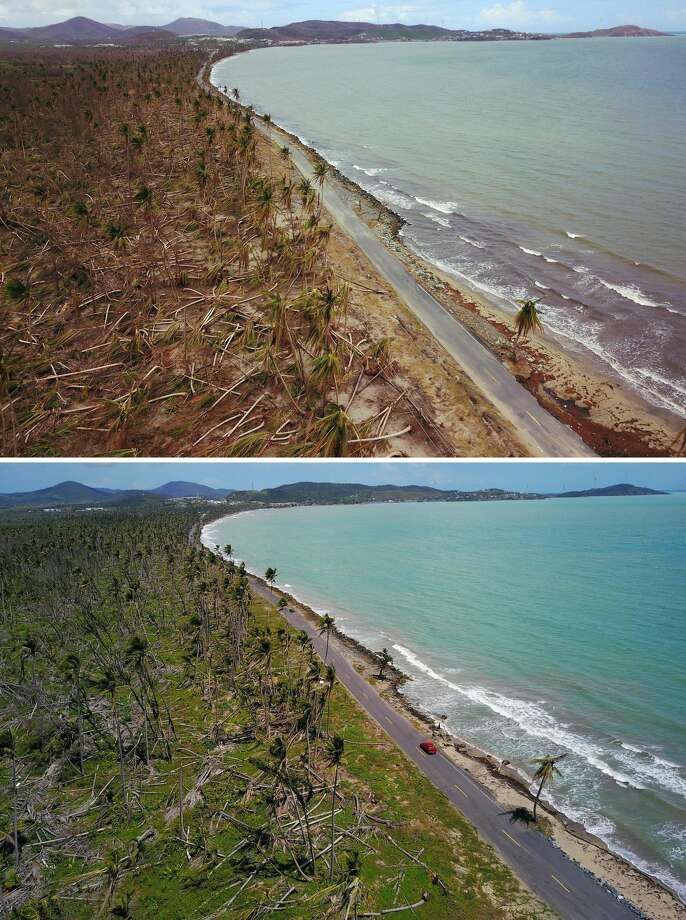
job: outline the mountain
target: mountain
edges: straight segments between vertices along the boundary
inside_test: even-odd
[[[213,499],[221,499],[232,493],[233,490],[225,489],[217,489],[201,484],[192,483],[184,481],[171,481],[150,491],[155,494],[167,498],[175,498],[198,497]]]
[[[489,489],[469,491],[445,490],[419,485],[397,486],[392,484],[373,486],[356,483],[334,483],[300,482],[262,490],[257,492],[235,492],[232,496],[232,501],[256,501],[264,503],[341,504],[398,501],[443,501],[448,502],[465,501],[512,500],[543,499],[545,496],[534,493],[511,492],[499,489]]]
[[[0,39],[11,41],[28,41],[75,44],[87,43],[146,44],[162,41],[176,42],[178,36],[162,28],[150,26],[138,26],[134,27],[114,25],[107,25],[85,17],[74,17],[66,21],[46,26],[21,29],[0,29]]]
[[[200,498],[220,500],[233,492],[229,489],[215,489],[206,485],[182,481],[172,481],[151,490],[135,489],[112,489],[100,487],[93,487],[71,481],[66,481],[37,491],[0,494],[0,508],[21,507],[40,508],[91,505],[119,504],[144,501],[159,501],[167,499],[190,498]]]
[[[239,32],[237,38],[244,40],[265,40],[273,42],[338,42],[420,40],[458,41],[483,40],[504,40],[528,38],[547,38],[547,36],[515,32],[504,29],[498,29],[480,32],[469,32],[465,30],[451,30],[436,26],[423,24],[407,25],[399,23],[389,24],[378,24],[366,22],[348,22],[321,20],[308,20],[266,29],[245,29]]]
[[[564,498],[630,495],[659,495],[667,493],[623,483],[603,488],[560,493],[551,495],[494,489],[470,490],[447,490],[418,485],[397,486],[390,484],[373,486],[357,483],[336,483],[296,482],[262,490],[243,490],[220,489],[185,481],[173,481],[149,490],[138,489],[122,490],[88,486],[74,481],[65,481],[49,487],[33,491],[0,494],[0,509],[19,508],[41,508],[115,505],[192,498],[220,501],[230,497],[232,505],[251,504],[271,505],[276,504],[347,504],[416,501],[456,502],[542,500],[554,497]]]
[[[161,27],[161,28],[178,36],[193,36],[197,35],[208,36],[216,36],[231,37],[242,31],[242,27],[228,26],[224,26],[219,23],[202,19],[185,17],[183,18],[178,18],[172,22]]]
[[[604,37],[663,37],[670,34],[633,25],[624,25],[606,29],[600,29],[584,32],[576,32],[560,36],[566,38],[581,38]]]
[[[21,507],[36,507],[40,508],[70,505],[101,505],[144,497],[145,493],[138,490],[115,490],[92,487],[73,481],[66,481],[43,489],[27,492],[19,492],[0,495],[0,508]]]
[[[0,27],[0,40],[9,41],[17,41],[26,37],[24,33],[28,30],[3,27]]]
[[[123,33],[119,30],[85,17],[74,17],[66,21],[46,26],[20,30],[28,37],[39,40],[73,42],[101,42],[112,41],[120,37]]]
[[[593,497],[636,496],[647,495],[664,495],[669,493],[644,487],[641,487],[626,483],[622,483],[602,488],[583,490],[570,491],[558,494],[556,497],[566,498]]]

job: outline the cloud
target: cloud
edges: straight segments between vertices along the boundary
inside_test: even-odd
[[[348,10],[343,12],[339,15],[340,20],[351,22],[362,22],[385,23],[396,22],[407,23],[411,15],[415,14],[419,8],[413,5],[378,5],[374,4],[366,7]]]
[[[505,28],[524,29],[552,27],[564,22],[566,18],[557,11],[550,9],[531,9],[524,0],[512,0],[508,3],[496,3],[491,7],[481,10],[479,14],[479,20],[483,25],[494,28]]]

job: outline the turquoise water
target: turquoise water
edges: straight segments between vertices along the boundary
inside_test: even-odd
[[[686,35],[659,39],[597,39],[566,41],[491,43],[397,43],[261,49],[220,62],[212,70],[215,85],[240,88],[242,98],[312,145],[350,177],[393,208],[407,223],[402,234],[412,248],[512,312],[520,297],[541,297],[545,326],[562,344],[600,360],[650,401],[683,415],[686,410],[686,235],[686,93]]]
[[[633,861],[686,895],[686,495],[655,497],[446,504],[403,504],[298,508],[247,513],[209,525],[203,534],[206,544],[232,544],[235,555],[260,574],[271,564],[281,573],[277,582],[319,611],[330,610],[340,627],[373,649],[389,646],[397,664],[413,678],[404,692],[453,731],[531,774],[531,758],[550,751],[568,753],[551,797],[556,804]]]

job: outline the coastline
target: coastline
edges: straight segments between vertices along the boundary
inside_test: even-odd
[[[315,162],[325,163],[329,167],[328,178],[347,198],[349,205],[383,244],[424,287],[510,371],[548,413],[577,433],[601,457],[663,457],[675,455],[675,442],[685,423],[676,414],[651,404],[622,379],[621,375],[578,342],[566,349],[551,333],[534,334],[529,340],[514,347],[514,316],[463,279],[457,278],[423,255],[419,254],[404,241],[402,231],[406,222],[390,208],[324,158],[317,150],[277,122],[271,122],[274,138],[296,146]],[[211,82],[212,69],[221,60],[252,50],[247,48],[232,53],[223,53],[207,62],[199,81],[205,88],[225,99],[225,94]]]
[[[381,683],[373,677],[379,665],[375,653],[361,642],[334,626],[333,637],[353,666],[393,706],[440,744],[444,754],[473,777],[482,786],[507,810],[529,806],[534,798],[525,777],[490,753],[455,734],[447,731],[436,718],[411,701],[403,692],[403,686],[412,681],[412,677],[395,664],[387,668],[391,678]],[[630,901],[642,916],[656,920],[675,920],[686,917],[686,907],[675,892],[659,879],[640,868],[623,855],[611,849],[606,842],[548,802],[541,800],[538,808],[546,816],[541,828],[566,855],[618,895]],[[296,595],[276,585],[272,590],[280,595],[315,627],[319,627],[322,615]],[[197,540],[213,553],[217,544],[206,537],[205,530],[222,521],[238,515],[266,509],[239,509],[201,523]],[[268,588],[265,579],[245,566],[255,584]],[[270,510],[278,510],[279,506],[270,506]],[[233,561],[242,562],[238,556]]]

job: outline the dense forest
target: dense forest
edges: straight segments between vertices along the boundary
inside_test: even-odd
[[[328,255],[332,230],[320,201],[328,166],[320,163],[314,183],[298,176],[288,151],[260,134],[250,109],[203,88],[196,79],[208,52],[185,45],[177,48],[77,48],[3,49],[0,55],[0,298],[4,321],[0,330],[0,451],[4,456],[89,455],[367,455],[384,449],[395,434],[418,430],[433,454],[447,451],[445,441],[406,385],[400,386],[387,339],[370,329],[363,302],[354,303],[364,289],[338,274]]]
[[[17,920],[107,917],[155,918],[370,917],[409,912],[432,918],[540,917],[543,913],[471,827],[371,723],[338,683],[334,669],[318,658],[306,633],[293,631],[276,608],[259,599],[243,569],[197,545],[199,510],[150,509],[6,514],[0,525],[0,908]]]

